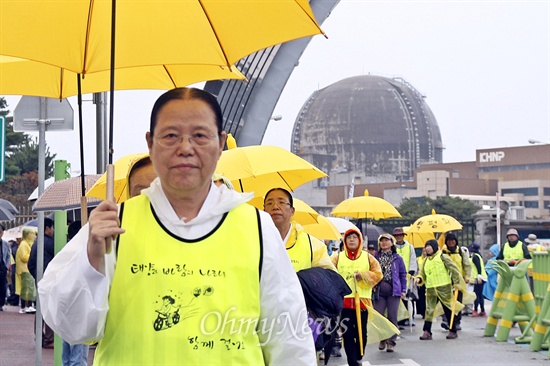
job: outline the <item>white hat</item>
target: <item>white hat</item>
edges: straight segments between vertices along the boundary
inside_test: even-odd
[[[506,237],[508,237],[510,235],[515,235],[519,237],[519,235],[516,229],[509,229],[507,232]]]
[[[529,234],[528,237],[524,241],[529,244],[538,244],[537,236],[534,234]]]

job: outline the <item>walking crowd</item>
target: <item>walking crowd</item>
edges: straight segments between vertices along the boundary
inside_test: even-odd
[[[37,287],[44,319],[43,347],[52,347],[54,331],[64,339],[63,365],[86,365],[89,343],[98,342],[94,365],[234,364],[313,365],[318,361],[340,356],[343,348],[350,366],[361,365],[367,344],[377,343],[379,350],[392,353],[397,349],[400,328],[415,325],[414,315],[424,318],[422,341],[433,340],[432,325],[439,315],[443,316],[442,326],[449,330],[446,339],[456,339],[461,329],[461,314],[485,317],[484,298],[493,278],[481,255],[479,245],[460,246],[455,233],[446,233],[442,247],[435,239],[428,240],[420,252],[406,240],[407,233],[400,227],[379,236],[376,245],[367,246],[361,230],[352,228],[344,232],[339,252],[309,234],[292,218],[295,212],[292,194],[286,189],[274,187],[264,194],[263,211],[246,204],[253,195],[234,191],[213,173],[226,141],[220,106],[213,96],[199,89],[177,88],[160,95],[152,110],[150,128],[145,136],[150,158],[138,167],[147,167],[147,172],[134,179],[146,189],[131,189],[133,197],[120,205],[105,200],[91,212],[89,221],[79,230],[79,225],[70,227],[67,245],[54,257],[53,220],[44,221],[44,278],[36,285],[36,230],[24,229],[18,249],[2,240],[0,299],[3,308],[7,293],[6,284],[8,269],[11,273],[8,302],[20,305],[21,313],[34,313]],[[529,255],[529,247],[520,241],[516,229],[507,232],[507,241],[495,255],[512,265]],[[475,300],[470,314],[464,306],[469,300],[468,284],[472,286]],[[367,331],[370,322],[377,324],[372,332]]]

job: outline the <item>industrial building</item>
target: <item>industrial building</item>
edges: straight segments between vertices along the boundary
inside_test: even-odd
[[[397,207],[404,198],[454,196],[470,200],[483,208],[476,219],[481,224],[477,230],[481,244],[496,242],[495,229],[497,192],[499,192],[502,227],[516,227],[524,237],[530,232],[539,233],[539,237],[550,237],[550,144],[541,144],[476,150],[476,161],[455,163],[442,163],[443,144],[437,121],[427,104],[423,95],[403,79],[393,79],[371,75],[365,75],[345,79],[313,93],[303,106],[295,122],[291,150],[326,172],[330,177],[311,182],[296,189],[296,196],[306,201],[321,213],[328,215],[337,204],[348,197],[361,195],[367,188],[370,195],[384,198]]]

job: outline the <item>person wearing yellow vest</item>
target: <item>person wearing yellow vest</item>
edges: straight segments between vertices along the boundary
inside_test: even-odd
[[[403,231],[402,227],[396,227],[393,232],[393,236],[395,239],[395,247],[397,252],[403,259],[406,269],[407,273],[411,276],[417,275],[418,268],[417,259],[415,251],[414,246],[404,239],[407,234]]]
[[[407,274],[402,257],[396,253],[394,238],[389,233],[385,233],[379,236],[378,241],[379,250],[375,257],[379,262],[383,274],[383,278],[377,286],[377,295],[374,299],[374,306],[376,311],[382,314],[397,327],[398,310],[400,301],[406,298],[407,284]],[[379,350],[385,350],[392,353],[396,344],[397,334],[395,334],[391,337],[383,340],[379,343]]]
[[[480,253],[480,246],[474,242],[468,247],[471,257],[470,257],[472,264],[472,273],[470,281],[474,287],[474,293],[476,294],[476,298],[474,302],[472,317],[484,317],[486,316],[484,304],[483,288],[487,280],[487,275],[484,264],[483,259]],[[480,311],[478,313],[478,306]]]
[[[417,274],[418,270],[418,266],[417,259],[415,251],[414,246],[404,239],[407,234],[404,231],[402,227],[396,227],[393,231],[393,236],[395,239],[395,246],[397,254],[402,257],[406,268],[407,274],[407,287],[408,287],[413,276]],[[405,329],[403,327],[409,325],[409,319],[405,319],[398,322],[401,329]],[[402,300],[407,309],[407,298]],[[413,313],[412,321],[412,325],[415,326],[414,317]]]
[[[535,252],[533,251],[541,252],[545,252],[547,251],[545,247],[539,242],[536,234],[530,233],[527,238],[524,239],[525,244],[526,244],[529,251],[530,252]]]
[[[335,271],[336,270],[328,254],[326,245],[321,241],[305,232],[302,226],[292,219],[295,211],[293,204],[293,198],[290,192],[283,188],[273,188],[266,193],[264,200],[264,209],[271,217],[285,245],[286,251],[293,267],[296,272],[314,267],[319,267]],[[313,338],[316,343],[317,348],[321,348],[321,340],[318,341],[321,322],[316,321],[311,314],[309,315]],[[325,355],[321,352],[320,359],[324,359]],[[310,305],[306,303],[306,308]]]
[[[424,318],[423,333],[419,340],[432,340],[432,334],[431,330],[433,321],[435,317],[435,309],[438,302],[441,302],[445,314],[447,319],[451,319],[453,298],[453,288],[461,291],[465,291],[466,285],[458,268],[454,262],[446,254],[442,253],[439,249],[437,240],[431,239],[426,242],[425,246],[427,257],[424,261],[417,277],[415,277],[415,284],[424,284],[426,288],[426,309]],[[455,339],[458,337],[456,327],[456,322],[453,322],[446,339]]]
[[[273,188],[266,193],[264,200],[264,210],[269,213],[284,242],[287,253],[296,272],[305,269],[313,267],[320,267],[333,270],[336,270],[328,254],[326,246],[323,242],[305,232],[302,226],[292,219],[295,211],[293,204],[293,198],[289,191],[282,188]]]
[[[461,249],[458,243],[458,239],[454,233],[448,232],[445,236],[445,244],[443,247],[442,251],[450,257],[459,269],[463,279],[468,284],[470,280],[472,271],[470,258],[466,252]],[[461,325],[462,314],[461,312],[455,317],[455,321],[457,330],[462,330]],[[447,317],[441,325],[443,328],[448,330],[448,319]],[[459,292],[457,301],[462,302],[463,297],[463,293]]]
[[[421,315],[424,320],[424,316],[425,318],[426,300],[425,295],[426,291],[425,286],[422,284],[417,287],[418,293],[418,298],[415,302],[415,309],[418,315]],[[425,248],[422,248],[422,252],[421,256],[417,257],[418,268],[422,268],[424,262],[427,257],[426,250]]]
[[[507,241],[502,247],[499,253],[496,258],[497,259],[503,260],[512,266],[522,259],[531,259],[529,251],[526,244],[525,244],[519,240],[519,235],[516,229],[512,228],[508,230],[506,235]]]
[[[383,275],[378,261],[371,255],[367,252],[362,250],[363,244],[363,240],[361,232],[355,228],[351,228],[344,233],[344,250],[338,253],[338,256],[333,257],[333,262],[339,272],[353,291],[353,293],[345,297],[343,308],[341,315],[341,325],[344,331],[343,336],[343,342],[349,366],[358,366],[362,358],[358,333],[358,326],[355,302],[355,292],[357,291],[360,296],[360,308],[363,352],[367,343],[367,305],[372,306],[372,288],[382,279]]]
[[[203,90],[192,88],[177,88],[162,94],[152,108],[150,130],[145,134],[150,157],[158,177],[141,194],[126,201],[119,207],[113,202],[105,201],[92,211],[89,221],[52,261],[38,287],[45,320],[62,338],[72,343],[99,341],[93,365],[255,365],[274,364],[313,365],[316,361],[315,349],[308,325],[305,304],[298,279],[289,261],[279,234],[269,215],[247,204],[253,194],[242,194],[214,184],[212,177],[226,141],[226,134],[222,129],[222,113],[216,98]]]

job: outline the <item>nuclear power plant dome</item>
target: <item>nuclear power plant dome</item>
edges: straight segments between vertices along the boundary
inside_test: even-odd
[[[371,75],[364,75],[345,79],[313,93],[303,106],[296,120],[293,131],[291,147],[292,151],[328,173],[333,185],[333,177],[339,173],[346,173],[362,183],[412,180],[415,167],[430,163],[441,163],[443,146],[440,131],[435,117],[428,106],[423,95],[411,85],[401,78],[389,78]]]

